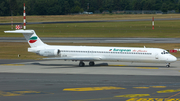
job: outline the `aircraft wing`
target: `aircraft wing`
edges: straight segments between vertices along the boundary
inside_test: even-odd
[[[56,57],[48,58],[44,58],[42,59],[55,60],[71,60],[84,61],[100,61],[101,59],[101,57],[90,57],[80,56],[76,56],[74,57]]]

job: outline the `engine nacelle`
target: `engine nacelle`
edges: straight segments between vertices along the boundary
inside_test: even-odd
[[[60,50],[58,49],[44,49],[46,50],[41,50],[36,54],[43,56],[60,56]]]

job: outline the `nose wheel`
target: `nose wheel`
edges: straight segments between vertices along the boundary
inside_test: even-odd
[[[170,67],[170,63],[167,63],[166,67],[169,68]]]

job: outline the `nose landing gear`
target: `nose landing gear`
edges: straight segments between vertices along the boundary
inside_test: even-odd
[[[168,69],[170,67],[170,63],[167,63],[166,66]]]

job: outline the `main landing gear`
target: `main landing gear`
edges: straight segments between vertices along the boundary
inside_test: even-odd
[[[94,66],[95,65],[94,61],[90,61],[89,64],[89,66]]]
[[[79,62],[79,67],[84,67],[85,65],[86,64],[82,61]],[[90,61],[89,64],[89,66],[94,66],[95,65],[94,61]]]
[[[84,67],[85,65],[86,64],[82,61],[80,61],[79,66],[80,67]]]
[[[170,63],[167,63],[166,67],[169,68],[170,67]]]

